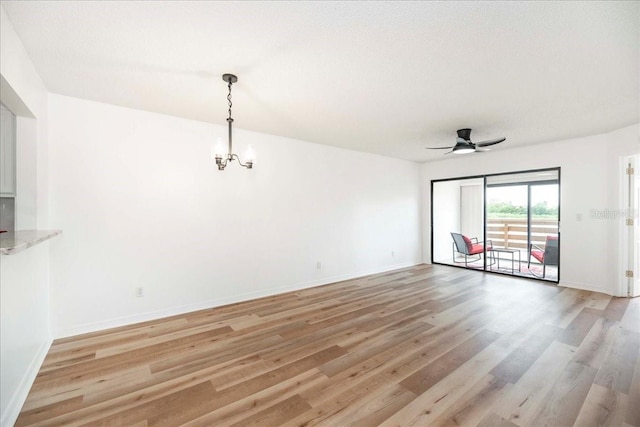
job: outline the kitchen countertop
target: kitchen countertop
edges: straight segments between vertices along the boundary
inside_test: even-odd
[[[62,234],[62,230],[20,230],[18,231],[8,232],[0,234],[0,255],[12,255],[34,246],[58,235]]]

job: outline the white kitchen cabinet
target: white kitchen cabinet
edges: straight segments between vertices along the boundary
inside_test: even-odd
[[[0,104],[0,197],[15,197],[16,193],[16,116],[2,104]]]

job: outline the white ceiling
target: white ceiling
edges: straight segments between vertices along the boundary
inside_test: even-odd
[[[233,88],[235,127],[418,161],[443,159],[443,151],[427,151],[424,146],[453,145],[457,128],[472,127],[472,140],[508,137],[493,150],[606,132],[640,121],[640,2],[515,2],[225,2],[1,1],[50,92],[225,125],[227,88],[220,76],[227,71],[238,75],[239,81]]]

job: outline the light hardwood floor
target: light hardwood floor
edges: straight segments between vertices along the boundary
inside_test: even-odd
[[[378,426],[640,426],[640,299],[615,298],[594,292],[567,289],[528,280],[442,266],[420,266],[101,332],[55,341],[39,373],[16,425],[159,426],[312,426]]]

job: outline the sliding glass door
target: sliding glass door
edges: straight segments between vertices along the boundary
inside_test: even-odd
[[[480,177],[440,181],[432,183],[432,260],[438,263],[452,265],[463,266],[469,268],[484,269],[484,252],[480,246],[484,238],[484,179]],[[466,242],[466,238],[471,243]]]
[[[559,170],[553,170],[527,172],[486,176],[487,222],[487,238],[493,242],[493,252],[496,262],[491,269],[504,273],[539,278],[550,281],[558,282],[559,245]]]
[[[477,177],[432,181],[432,262],[539,279],[555,282],[559,282],[559,255],[560,169],[556,168],[543,170],[488,175]]]

